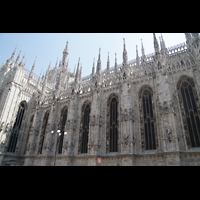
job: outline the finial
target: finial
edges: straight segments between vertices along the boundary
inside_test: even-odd
[[[66,52],[68,55],[68,45],[69,41],[67,40],[66,46],[64,52]]]
[[[67,61],[66,68],[68,68],[69,60],[69,58]]]
[[[79,69],[80,61],[80,57],[79,57],[77,69]]]
[[[124,44],[123,58],[123,66],[128,65],[128,58],[126,48],[125,42],[125,38],[123,38]]]
[[[77,68],[76,74],[75,77],[75,82],[76,84],[79,80],[79,73],[80,75],[79,70],[80,60],[80,56],[79,58]]]
[[[27,57],[23,66],[24,68],[26,65],[27,59]]]
[[[140,63],[140,59],[138,53],[138,46],[136,44],[136,63],[139,68]]]
[[[81,82],[82,78],[82,62],[81,65],[79,76],[79,82]]]
[[[126,51],[126,47],[125,38],[123,38],[124,47],[124,51]]]
[[[50,63],[48,67],[47,72],[51,71],[50,70],[51,62],[50,60]]]
[[[17,51],[18,43],[11,57],[12,61],[13,60],[16,54],[16,49]]]
[[[117,53],[115,53],[115,70],[117,73]]]
[[[19,61],[23,47],[22,47],[18,56],[15,63],[15,67],[16,67]]]
[[[57,68],[58,60],[58,56],[57,59],[55,66],[55,70]]]
[[[92,74],[93,77],[95,73],[95,59],[94,57],[93,61]]]
[[[99,61],[101,58],[101,48],[99,48]]]
[[[153,33],[154,41],[154,45],[155,53],[159,53],[160,51],[159,50],[159,46],[155,33]]]
[[[145,61],[146,61],[145,50],[144,52],[143,42],[141,38],[142,53],[142,60]]]
[[[95,67],[95,57],[93,60],[93,67]]]
[[[111,70],[110,69],[110,64],[109,57],[109,53],[108,51],[108,55],[107,66],[107,71]]]
[[[40,76],[41,78],[42,72],[42,68],[41,70],[39,78]]]
[[[35,63],[36,63],[37,56],[36,55],[33,66],[32,67],[30,75],[32,75],[34,71],[35,67]]]

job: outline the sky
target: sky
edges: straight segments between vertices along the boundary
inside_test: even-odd
[[[103,71],[107,66],[107,61],[108,53],[109,51],[110,63],[110,67],[113,67],[115,63],[115,53],[117,53],[117,63],[121,64],[123,60],[123,38],[125,38],[127,52],[129,61],[136,58],[136,44],[138,47],[139,56],[141,56],[141,38],[142,40],[146,55],[154,52],[153,39],[153,33],[0,33],[0,67],[3,62],[10,58],[16,46],[18,45],[15,58],[16,59],[23,46],[20,62],[24,54],[27,60],[25,68],[31,70],[36,56],[37,58],[34,73],[39,76],[41,69],[45,73],[51,61],[51,67],[54,68],[58,57],[58,63],[62,58],[64,48],[65,50],[67,39],[69,42],[68,47],[69,53],[68,57],[69,61],[68,69],[72,72],[74,71],[74,67],[77,66],[79,57],[83,67],[82,72],[83,77],[91,74],[94,57],[95,59],[95,68],[97,65],[98,56],[99,52],[99,48],[101,48],[101,65]],[[186,41],[184,33],[162,33],[167,48]],[[160,33],[156,33],[157,39],[159,43]]]

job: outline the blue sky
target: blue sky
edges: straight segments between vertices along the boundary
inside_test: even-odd
[[[68,57],[69,61],[69,68],[72,73],[76,64],[77,65],[79,56],[83,67],[83,76],[89,75],[92,72],[93,60],[95,57],[95,67],[97,64],[99,50],[101,47],[101,58],[102,70],[107,67],[107,56],[109,51],[110,59],[110,67],[114,66],[115,60],[115,53],[117,53],[117,58],[118,64],[121,64],[123,59],[122,55],[123,51],[123,38],[125,38],[127,51],[128,55],[128,60],[136,59],[136,45],[138,45],[139,56],[141,56],[141,39],[142,39],[146,55],[154,52],[153,41],[153,33],[0,33],[0,67],[5,59],[5,61],[10,58],[17,44],[18,46],[15,58],[16,59],[22,46],[23,48],[20,60],[21,61],[23,55],[25,52],[25,60],[27,57],[26,69],[30,70],[34,62],[36,55],[37,57],[36,64],[34,73],[38,75],[40,74],[41,69],[43,69],[43,73],[45,73],[51,60],[51,67],[54,67],[58,57],[58,63],[62,58],[62,54],[64,49],[66,45],[67,40],[69,40],[69,47],[68,45],[69,53]],[[180,43],[185,42],[185,37],[184,33],[163,33],[163,37],[165,41],[167,47],[169,47]],[[160,33],[156,33],[157,38],[159,42]]]

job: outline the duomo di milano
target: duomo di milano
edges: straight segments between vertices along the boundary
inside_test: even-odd
[[[35,61],[30,72],[25,67],[24,56],[20,62],[21,50],[15,61],[16,48],[8,60],[0,67],[0,165],[48,166],[61,165],[69,166],[86,165],[108,166],[173,165],[200,165],[200,37],[198,33],[185,33],[186,42],[167,48],[162,35],[159,42],[153,33],[154,53],[146,55],[142,44],[142,56],[138,57],[138,50],[136,46],[136,59],[129,61],[124,39],[123,54],[123,63],[118,65],[116,57],[114,67],[110,67],[108,55],[107,68],[102,71],[101,60],[101,50],[99,50],[97,65],[93,64],[92,73],[86,77],[82,77],[82,69],[79,58],[76,73],[69,72],[67,60],[68,52],[68,41],[63,52],[62,61],[53,68],[48,67],[45,76],[41,78],[34,74]]]

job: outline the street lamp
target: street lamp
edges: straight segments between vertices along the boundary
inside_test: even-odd
[[[55,152],[55,156],[54,167],[56,163],[56,159],[57,151],[58,144],[60,141],[61,132],[58,128],[57,133],[57,139]],[[64,135],[67,135],[67,133],[65,130]],[[53,134],[54,132],[52,129],[51,133]],[[59,138],[59,139],[58,140],[58,138]]]
[[[58,137],[60,137],[61,134],[59,128],[57,131],[58,136],[57,134],[56,148],[55,150],[55,154],[54,167],[56,163],[56,156],[57,152],[58,140],[59,142]],[[50,131],[53,132],[54,134],[54,131]]]

